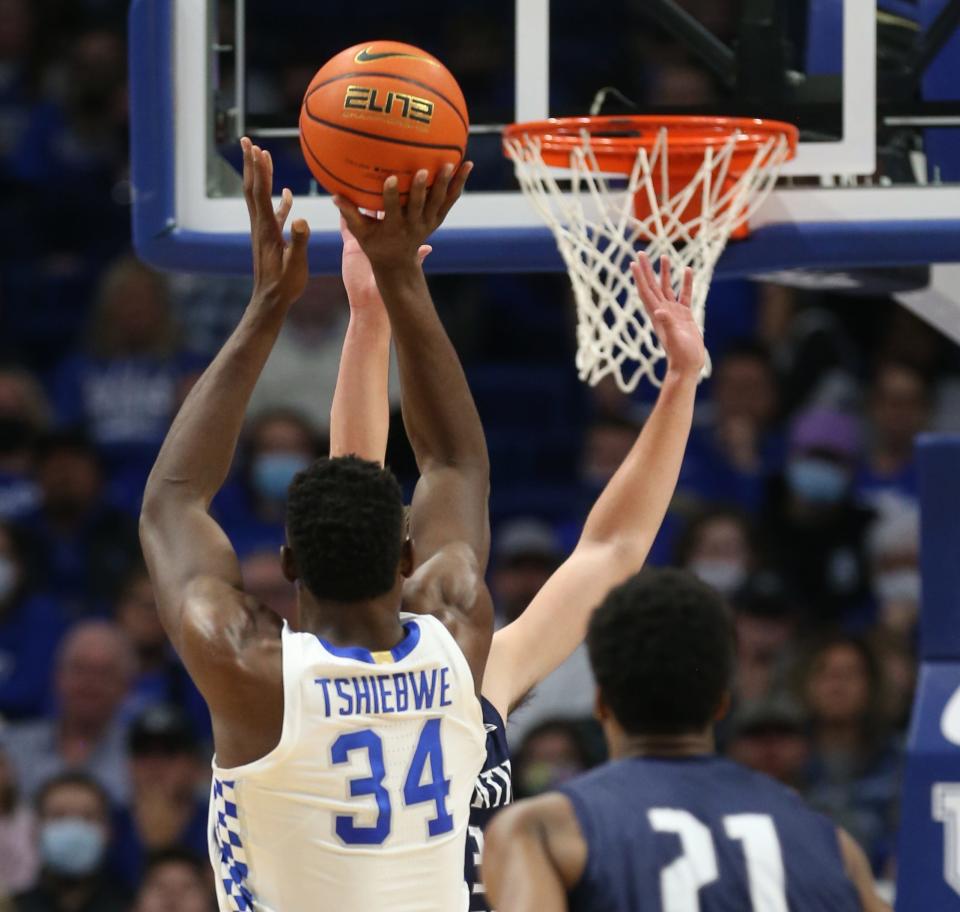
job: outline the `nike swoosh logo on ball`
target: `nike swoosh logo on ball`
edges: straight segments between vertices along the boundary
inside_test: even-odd
[[[403,58],[421,60],[432,65],[437,65],[435,61],[423,56],[409,53],[392,51],[380,52],[374,52],[368,47],[359,52],[355,57],[355,63],[364,63],[377,61],[392,58]]]

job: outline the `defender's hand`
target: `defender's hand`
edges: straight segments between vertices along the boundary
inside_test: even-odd
[[[354,312],[376,306],[383,310],[383,303],[375,280],[370,262],[357,240],[348,228],[345,218],[340,218],[340,230],[343,241],[342,266],[342,278],[346,289],[351,309]],[[432,246],[422,245],[418,251],[418,259],[421,264],[432,251]]]
[[[406,207],[400,205],[398,179],[394,176],[388,177],[384,184],[384,215],[381,220],[364,216],[356,206],[344,197],[337,195],[333,199],[351,232],[375,269],[403,266],[416,262],[419,249],[425,241],[441,224],[461,193],[473,164],[466,161],[455,174],[452,165],[445,166],[438,175],[432,187],[427,189],[428,171],[421,170],[414,176]]]
[[[273,162],[270,153],[251,143],[245,136],[241,141],[244,162],[243,175],[244,194],[250,218],[254,273],[254,299],[267,301],[273,305],[288,307],[302,295],[309,275],[307,253],[310,230],[305,220],[299,219],[291,224],[291,243],[284,242],[283,230],[293,203],[291,191],[284,187],[276,212],[272,207]]]
[[[705,362],[705,347],[702,333],[692,313],[693,272],[689,267],[684,269],[680,298],[676,297],[671,284],[669,259],[665,256],[661,257],[659,280],[654,272],[647,255],[641,252],[635,263],[631,264],[631,270],[643,305],[652,322],[654,330],[667,356],[669,373],[699,378]]]

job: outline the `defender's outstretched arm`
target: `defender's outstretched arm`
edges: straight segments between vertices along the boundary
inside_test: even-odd
[[[226,478],[240,434],[248,401],[291,304],[302,294],[307,278],[307,244],[310,230],[303,220],[293,222],[291,243],[286,245],[281,234],[293,201],[289,190],[285,190],[278,210],[274,213],[271,200],[272,162],[270,155],[243,139],[244,190],[251,221],[254,262],[254,288],[251,300],[236,330],[190,392],[169,431],[147,483],[140,520],[141,543],[157,595],[159,615],[167,633],[203,692],[209,666],[202,649],[184,648],[187,632],[209,634],[209,642],[224,633],[211,618],[192,617],[190,626],[184,623],[193,587],[217,589],[217,612],[240,611],[243,601],[238,561],[228,539],[208,512],[211,501]]]
[[[668,359],[667,373],[656,404],[634,446],[592,508],[574,552],[551,577],[521,616],[494,636],[482,691],[504,717],[532,688],[561,664],[584,638],[590,615],[611,588],[641,568],[673,496],[690,430],[696,391],[705,356],[702,335],[689,309],[692,298],[692,272],[686,269],[680,300],[676,299],[671,287],[669,262],[664,256],[658,281],[646,256],[641,254],[633,268],[636,285]]]
[[[426,170],[416,174],[406,207],[400,205],[397,178],[389,177],[384,186],[384,219],[369,219],[343,197],[334,198],[350,229],[369,258],[391,322],[399,364],[404,422],[421,474],[411,509],[411,533],[417,570],[408,598],[423,601],[428,612],[437,602],[448,610],[439,612],[465,652],[479,689],[492,631],[492,606],[482,578],[489,550],[489,463],[483,430],[459,360],[435,310],[417,254],[419,246],[439,226],[461,192],[471,166],[466,163],[454,177],[452,167],[443,170],[428,193]]]
[[[389,319],[368,259],[341,218],[341,235],[343,240],[342,275],[350,306],[350,317],[342,349],[330,420],[330,457],[354,455],[375,462],[384,463],[389,431],[389,370],[391,331]],[[418,253],[421,264],[433,249],[425,244]]]

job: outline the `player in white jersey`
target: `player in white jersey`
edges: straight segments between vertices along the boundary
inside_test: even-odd
[[[692,421],[695,394],[704,359],[703,339],[690,311],[693,275],[688,271],[679,301],[670,287],[669,262],[661,261],[661,276],[657,277],[644,254],[633,267],[634,277],[669,361],[660,396],[632,450],[591,509],[576,549],[541,590],[520,617],[494,634],[483,682],[481,702],[487,729],[487,758],[474,795],[465,861],[465,878],[470,888],[472,912],[490,910],[480,873],[484,829],[493,816],[512,801],[511,766],[504,721],[525,695],[562,663],[582,641],[591,614],[609,589],[641,568],[672,497]],[[387,380],[390,330],[369,264],[345,224],[343,274],[351,304],[351,319],[344,345],[331,423],[331,452],[357,452],[372,460],[383,460],[388,434]]]
[[[146,486],[140,535],[165,629],[211,709],[216,749],[210,835],[220,908],[274,912],[314,912],[317,908],[441,912],[467,908],[461,869],[470,795],[485,752],[478,694],[492,631],[492,607],[481,573],[489,546],[487,504],[489,469],[482,429],[455,353],[433,308],[417,256],[421,243],[440,224],[461,191],[470,167],[442,172],[428,192],[426,171],[416,175],[406,208],[401,208],[396,178],[385,181],[385,219],[354,222],[389,314],[396,343],[406,426],[422,473],[409,512],[409,539],[404,540],[405,517],[399,484],[381,465],[350,456],[320,460],[293,480],[288,498],[283,570],[297,585],[298,622],[291,628],[243,592],[236,555],[207,509],[229,470],[250,396],[288,310],[306,285],[308,227],[294,221],[289,245],[281,236],[293,199],[286,190],[275,214],[271,204],[272,162],[268,154],[244,139],[244,188],[251,220],[254,261],[254,293],[239,326],[190,393],[171,428]],[[423,616],[400,614],[401,600]]]

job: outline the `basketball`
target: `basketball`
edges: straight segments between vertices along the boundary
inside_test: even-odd
[[[468,114],[464,96],[454,77],[438,59],[414,46],[390,40],[361,43],[337,54],[316,73],[305,94],[299,120],[301,146],[306,162],[317,181],[331,194],[341,194],[365,210],[381,210],[383,180],[396,174],[403,203],[414,175],[420,168],[430,171],[429,184],[447,162],[458,167],[465,157],[468,132]]]

